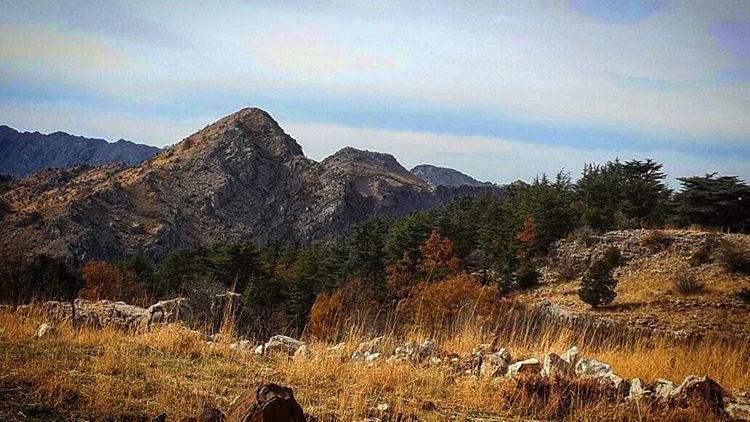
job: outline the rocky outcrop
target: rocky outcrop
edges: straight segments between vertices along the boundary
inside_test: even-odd
[[[292,389],[274,384],[265,384],[258,387],[254,393],[238,397],[230,407],[226,419],[230,421],[251,422],[275,422],[279,421],[300,422],[304,422],[309,419],[305,416],[304,411],[294,397]]]
[[[263,354],[277,354],[282,353],[293,357],[300,347],[305,347],[304,343],[294,338],[282,335],[275,335],[266,342],[263,347]]]
[[[98,329],[109,327],[130,331],[136,331],[148,329],[154,326],[169,323],[189,323],[191,315],[189,301],[183,297],[159,302],[146,309],[121,302],[114,302],[103,300],[94,302],[81,299],[76,299],[73,305],[69,302],[47,301],[35,306],[26,305],[17,307],[17,313],[28,314],[38,307],[40,313],[54,321],[71,321],[75,327],[83,327],[93,329]]]
[[[319,163],[305,157],[300,146],[263,110],[248,108],[228,116],[192,135],[150,160],[135,167],[116,165],[47,170],[4,184],[0,199],[7,206],[0,228],[0,241],[28,253],[68,257],[70,263],[76,265],[95,259],[111,260],[141,252],[151,261],[160,261],[174,248],[255,237],[268,241],[296,239],[304,241],[326,240],[345,234],[352,225],[375,215],[399,216],[436,207],[458,196],[502,195],[505,189],[497,187],[434,188],[407,171],[391,155],[346,148]]]
[[[453,169],[426,164],[422,164],[414,167],[409,171],[414,175],[423,180],[432,186],[445,186],[449,187],[472,186],[492,186],[493,184],[489,182],[481,182],[465,174]]]
[[[0,174],[9,174],[15,176],[24,176],[37,171],[48,168],[65,168],[83,164],[94,165],[121,162],[131,165],[135,165],[153,157],[160,152],[161,148],[135,143],[121,139],[114,143],[110,143],[102,139],[96,139],[70,135],[64,132],[56,132],[48,134],[44,134],[37,132],[19,132],[7,126],[0,125]]]
[[[148,326],[163,324],[189,321],[193,315],[192,308],[189,302],[186,298],[174,298],[176,299],[164,300],[152,305],[147,309],[148,317]]]

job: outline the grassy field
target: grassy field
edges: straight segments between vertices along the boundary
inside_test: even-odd
[[[259,383],[270,382],[291,386],[305,411],[322,419],[335,414],[342,421],[382,415],[377,405],[387,403],[391,413],[413,415],[422,420],[443,420],[449,417],[465,420],[688,420],[713,418],[692,410],[656,408],[595,395],[585,381],[526,382],[509,379],[479,379],[447,367],[378,361],[373,365],[350,363],[348,359],[327,355],[326,344],[309,340],[312,355],[307,359],[274,358],[230,350],[227,343],[206,344],[201,334],[174,324],[137,335],[112,329],[75,331],[65,323],[59,325],[59,336],[34,340],[34,332],[43,319],[34,315],[23,318],[8,312],[0,314],[0,419],[75,419],[96,420],[168,413],[169,421],[200,413],[208,405],[226,411],[234,398],[254,390]],[[646,381],[664,377],[679,383],[688,374],[709,374],[727,390],[750,388],[750,373],[747,369],[750,347],[746,342],[706,343],[678,346],[656,339],[609,344],[598,337],[586,344],[586,337],[559,326],[538,327],[531,312],[508,314],[490,331],[468,320],[446,329],[435,339],[442,349],[465,357],[479,344],[495,340],[518,357],[541,356],[548,351],[562,352],[575,342],[585,355],[610,363],[617,374],[627,378],[639,377]],[[344,356],[348,356],[365,336],[349,333]],[[413,332],[405,337],[422,340],[423,333]]]

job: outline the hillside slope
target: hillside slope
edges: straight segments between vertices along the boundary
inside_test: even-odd
[[[56,132],[48,134],[44,134],[37,132],[19,132],[7,126],[0,125],[0,174],[9,174],[15,176],[25,176],[36,171],[48,168],[64,168],[82,164],[99,165],[119,162],[134,165],[152,157],[160,152],[161,148],[135,143],[121,139],[116,142],[110,143],[102,139],[87,138],[68,134],[64,132]]]
[[[489,182],[482,182],[456,170],[449,168],[435,166],[427,164],[423,164],[414,167],[409,171],[414,175],[423,180],[432,186],[447,186],[451,187],[466,186],[492,186],[493,184]]]
[[[676,333],[681,336],[692,336],[707,332],[726,335],[750,336],[750,304],[739,299],[735,294],[744,288],[750,288],[750,274],[729,271],[722,263],[722,244],[726,242],[736,246],[739,250],[750,251],[750,235],[726,234],[685,230],[650,231],[646,230],[623,230],[579,240],[562,240],[553,245],[543,270],[543,283],[541,288],[522,295],[522,300],[533,302],[547,302],[562,315],[588,315],[647,329]],[[619,282],[616,288],[617,295],[612,304],[595,312],[577,296],[581,277],[590,263],[599,257],[606,248],[611,246],[619,248],[626,262],[614,273]],[[682,294],[675,284],[676,277],[689,274],[705,286],[703,290],[694,294]]]
[[[173,249],[190,245],[257,236],[263,240],[325,240],[344,234],[348,228],[374,214],[401,215],[438,206],[456,196],[490,194],[501,195],[503,188],[467,187],[435,190],[408,172],[390,155],[345,148],[320,163],[305,157],[300,146],[264,110],[247,108],[221,119],[139,166],[131,167],[116,165],[46,170],[7,184],[0,198],[5,214],[0,230],[0,240],[20,251],[68,257],[71,263],[78,264],[94,259],[114,259],[138,252],[155,261],[161,260]]]

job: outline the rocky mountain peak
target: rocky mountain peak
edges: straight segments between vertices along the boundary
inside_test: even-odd
[[[411,173],[432,186],[447,186],[451,187],[470,186],[492,186],[492,183],[479,181],[465,174],[450,168],[440,167],[428,164],[423,164],[415,167],[410,170]]]
[[[322,162],[323,166],[329,170],[340,171],[344,172],[352,176],[368,177],[379,176],[401,184],[406,184],[424,188],[428,187],[425,182],[413,175],[399,163],[393,155],[389,154],[366,150],[362,150],[351,147],[344,147],[326,159]]]
[[[324,161],[339,164],[354,163],[392,170],[398,170],[403,169],[394,156],[390,154],[366,150],[362,150],[347,146],[339,150]]]

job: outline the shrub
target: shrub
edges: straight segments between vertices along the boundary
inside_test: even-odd
[[[661,230],[650,230],[641,240],[641,244],[646,247],[652,250],[657,251],[662,250],[666,248],[672,243],[673,239],[668,234]]]
[[[700,293],[705,290],[705,284],[701,282],[695,273],[687,269],[676,272],[673,283],[678,292],[684,295],[688,295]]]
[[[579,271],[575,264],[572,251],[566,250],[559,254],[553,266],[553,270],[557,282],[565,282],[576,279],[579,275]]]
[[[747,274],[750,273],[750,250],[736,243],[725,239],[720,244],[718,250],[720,261],[728,271]]]
[[[143,305],[147,302],[147,297],[144,286],[140,282],[134,271],[121,271],[117,268],[102,261],[93,261],[81,268],[81,274],[85,288],[80,292],[80,297],[89,300],[97,300],[106,299],[114,301],[123,301],[130,304]]]
[[[515,275],[516,287],[522,290],[528,290],[538,286],[540,274],[535,268],[529,265],[523,265],[516,271]]]
[[[330,294],[322,293],[317,296],[310,312],[306,334],[319,339],[337,341],[337,336],[345,334],[344,330],[346,326],[357,325],[368,321],[375,313],[377,309],[377,302],[375,298],[375,293],[370,285],[359,278],[349,280]]]
[[[435,283],[422,282],[415,287],[408,298],[400,302],[397,307],[397,315],[409,323],[432,332],[436,332],[459,318],[463,312],[464,317],[489,317],[495,304],[499,299],[500,294],[497,285],[483,286],[473,277],[464,272]]]
[[[606,305],[612,302],[616,296],[615,288],[618,282],[614,275],[614,271],[620,264],[622,258],[619,249],[612,247],[605,251],[602,257],[594,262],[583,277],[581,287],[578,293],[581,300],[590,305],[595,309],[602,305]]]
[[[431,234],[419,248],[420,253],[422,257],[422,261],[417,265],[417,269],[427,276],[427,281],[439,280],[449,275],[455,274],[458,270],[460,262],[455,255],[453,242],[449,238],[440,236],[435,230]]]
[[[750,303],[750,288],[744,288],[735,294],[741,300],[747,303]]]
[[[694,253],[690,256],[689,261],[690,266],[697,266],[702,265],[709,262],[711,256],[716,248],[718,242],[718,238],[716,234],[711,233]]]

